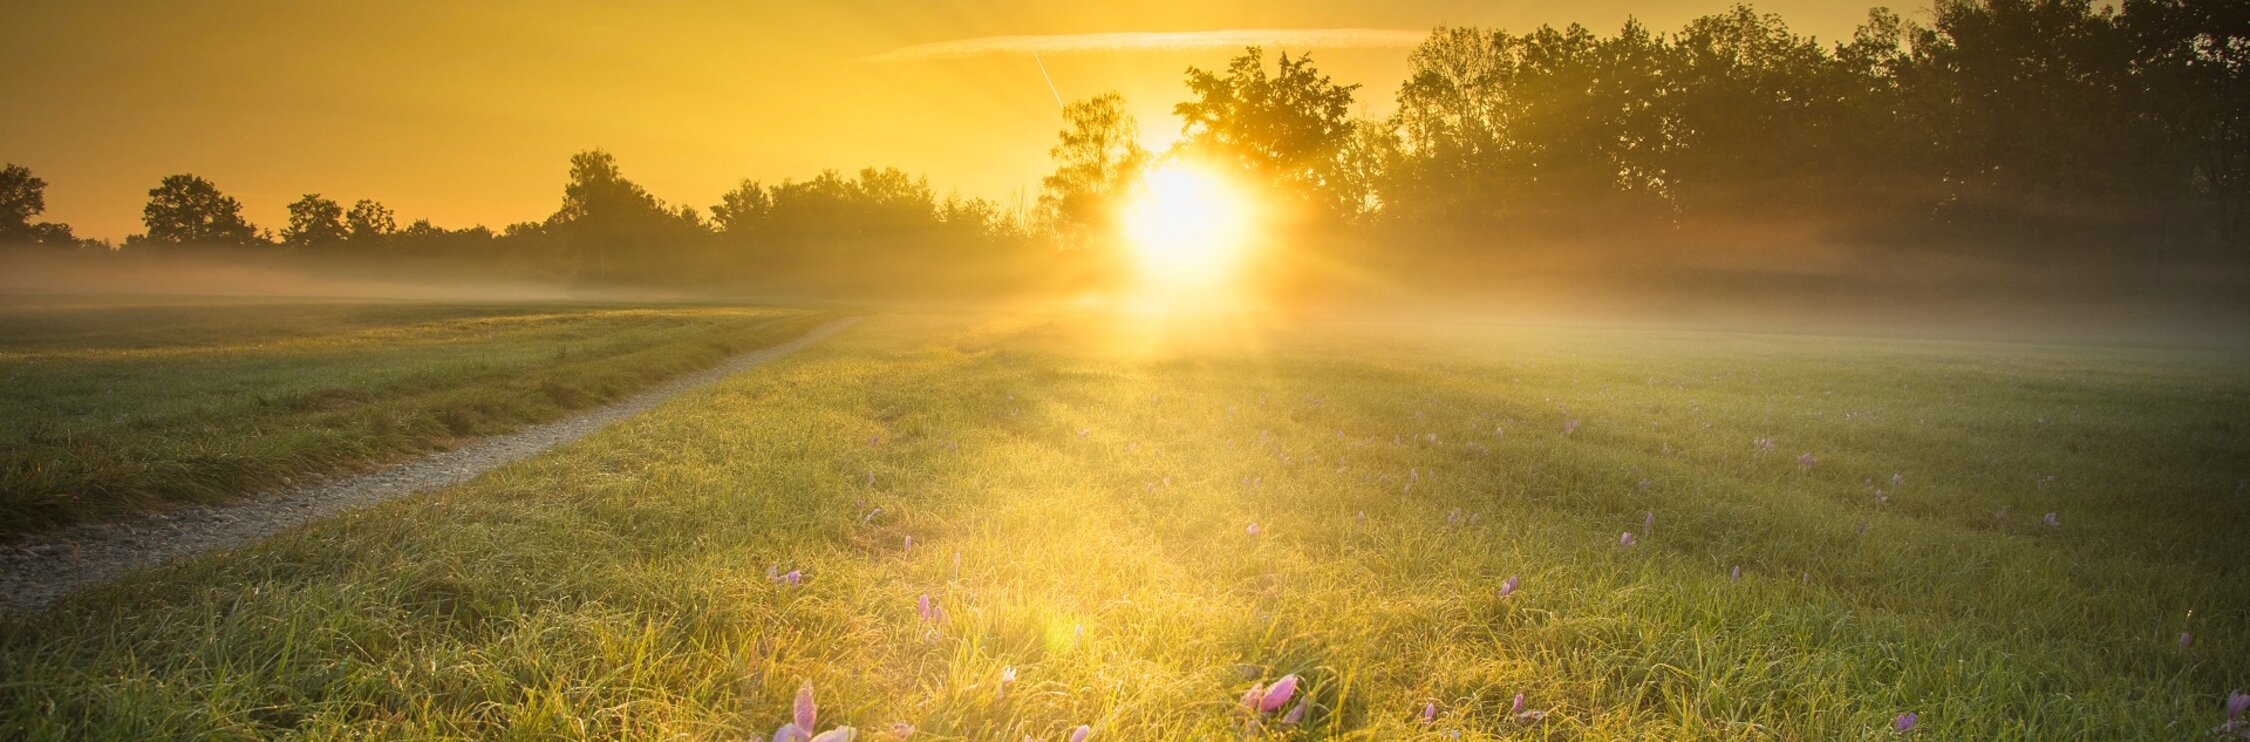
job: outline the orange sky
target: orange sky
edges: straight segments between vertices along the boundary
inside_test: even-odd
[[[401,214],[451,227],[542,219],[555,210],[570,153],[597,146],[615,153],[628,174],[667,201],[706,208],[739,179],[807,178],[823,169],[886,165],[928,174],[939,189],[1006,200],[1035,186],[1060,120],[1053,97],[1027,53],[1001,50],[969,55],[956,45],[934,59],[907,50],[900,61],[864,61],[906,47],[994,36],[1274,29],[1363,29],[1419,32],[1440,24],[1525,28],[1578,21],[1606,34],[1632,15],[1660,31],[1729,6],[1723,0],[1642,2],[1158,0],[1112,3],[1012,0],[565,3],[88,2],[11,7],[0,27],[1,160],[25,165],[49,182],[47,220],[71,223],[81,235],[117,239],[137,231],[146,191],[166,174],[193,171],[245,202],[251,221],[278,230],[285,203],[308,191],[344,201],[375,197]],[[1120,90],[1140,115],[1146,141],[1161,146],[1178,130],[1169,108],[1182,97],[1184,67],[1222,65],[1231,50],[1197,48],[1045,52],[1055,85],[1066,99]],[[1385,113],[1404,66],[1405,48],[1364,48],[1399,35],[1337,31],[1363,48],[1313,49],[1318,65],[1342,82],[1365,83],[1359,103],[1366,113]],[[1795,0],[1757,4],[1826,41],[1844,37],[1866,15],[1867,3]]]

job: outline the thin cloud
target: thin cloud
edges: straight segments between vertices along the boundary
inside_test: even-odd
[[[960,59],[986,56],[1035,53],[1046,55],[1146,51],[1167,51],[1254,46],[1283,47],[1293,49],[1376,49],[1413,47],[1427,38],[1428,31],[1361,28],[1328,29],[1232,29],[1185,32],[1136,32],[1048,35],[989,36],[905,46],[855,60],[862,63],[878,63]]]

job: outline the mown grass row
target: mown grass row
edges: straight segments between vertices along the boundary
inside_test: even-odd
[[[790,339],[815,325],[821,318],[783,310],[706,308],[532,307],[355,307],[348,312],[325,306],[220,305],[191,307],[77,307],[9,312],[9,324],[27,329],[0,354],[0,395],[12,410],[0,427],[0,531],[34,531],[74,522],[112,518],[172,503],[220,501],[313,474],[331,473],[547,420],[611,400],[662,379],[711,365],[730,354]]]
[[[914,739],[1059,739],[1082,723],[1099,739],[1883,738],[1910,711],[1922,736],[1953,739],[2182,739],[2216,726],[2224,692],[2250,683],[2250,599],[2241,592],[2245,503],[2226,494],[2245,473],[2242,439],[2210,432],[2245,412],[2244,383],[2214,359],[2033,348],[1695,335],[1318,327],[1267,338],[1260,350],[1146,358],[1114,353],[1102,334],[1074,321],[888,317],[545,457],[446,492],[347,516],[256,547],[133,580],[0,630],[0,736],[504,736],[764,738],[785,721],[800,683],[817,688],[823,726],[914,727]],[[1244,690],[1292,673],[1314,704],[1296,725],[1241,711]]]

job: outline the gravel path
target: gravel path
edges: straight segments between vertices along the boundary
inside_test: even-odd
[[[171,509],[121,522],[74,526],[0,548],[0,614],[36,611],[77,590],[135,571],[215,550],[257,542],[285,530],[338,513],[406,495],[440,489],[465,482],[486,471],[581,438],[613,422],[636,416],[674,397],[803,348],[849,327],[857,318],[831,321],[792,341],[735,355],[716,367],[668,380],[616,403],[511,434],[477,439],[459,447],[360,474],[324,480],[285,491],[258,494],[237,503]]]

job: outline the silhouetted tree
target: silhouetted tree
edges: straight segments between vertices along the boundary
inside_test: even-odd
[[[673,210],[622,175],[613,155],[598,149],[574,154],[561,208],[548,219],[548,228],[566,241],[582,273],[596,279],[639,277],[654,262],[660,248],[669,247],[675,252],[708,233],[689,209]]]
[[[1258,180],[1279,186],[1283,192],[1304,198],[1328,214],[1355,214],[1357,199],[1339,169],[1339,157],[1354,131],[1347,113],[1358,85],[1337,85],[1314,67],[1308,54],[1293,59],[1285,53],[1279,56],[1276,73],[1268,75],[1260,48],[1252,47],[1231,61],[1223,75],[1190,67],[1186,82],[1193,98],[1174,107],[1183,120],[1183,151],[1233,165]]]
[[[45,181],[33,175],[27,167],[11,163],[0,169],[0,242],[31,241],[34,218],[45,211],[44,195]]]
[[[1059,134],[1059,141],[1049,152],[1057,168],[1043,179],[1038,205],[1042,221],[1069,245],[1083,244],[1089,235],[1112,229],[1120,202],[1147,166],[1149,154],[1137,141],[1138,127],[1120,95],[1113,92],[1065,105],[1063,115],[1066,127]]]
[[[370,244],[391,236],[398,231],[394,213],[382,204],[368,199],[361,199],[355,203],[346,216],[348,239],[355,243]]]
[[[143,216],[147,241],[173,245],[194,244],[224,246],[243,246],[263,244],[255,228],[241,215],[242,207],[238,201],[221,193],[213,183],[189,173],[165,177],[158,187],[151,189]]]
[[[337,202],[313,192],[288,205],[289,223],[282,233],[282,242],[287,245],[301,248],[343,241],[349,234],[344,222],[344,208]]]

